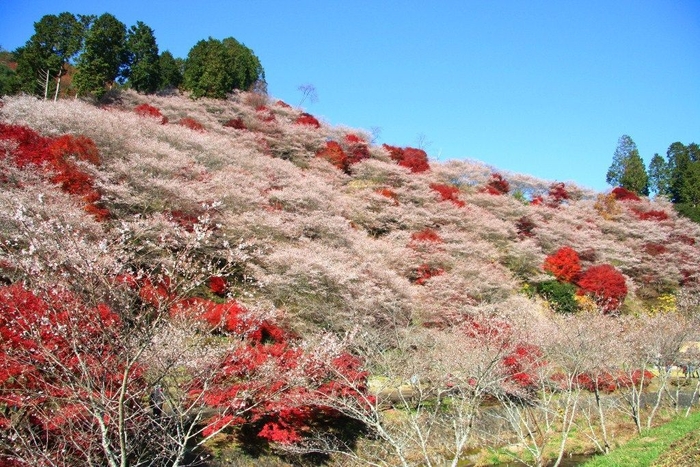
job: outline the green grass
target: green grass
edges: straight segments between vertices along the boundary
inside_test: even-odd
[[[700,428],[700,411],[686,418],[680,417],[675,419],[668,423],[644,432],[624,445],[616,449],[606,456],[598,456],[583,465],[583,467],[637,467],[652,466],[660,456],[669,457],[678,457],[678,461],[673,464],[679,467],[683,465],[695,465],[682,463],[687,459],[690,452],[697,449],[697,442],[692,437]],[[695,449],[688,450],[688,442],[695,445]],[[675,456],[673,450],[680,450]]]

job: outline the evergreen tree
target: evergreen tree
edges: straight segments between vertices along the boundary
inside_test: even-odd
[[[88,30],[85,38],[84,49],[78,60],[77,67],[77,72],[74,78],[74,83],[80,95],[91,95],[99,99],[105,94],[107,87],[111,87],[119,76],[128,59],[126,47],[126,26],[112,15],[105,13],[93,21]]]
[[[183,85],[185,89],[190,91],[193,98],[204,97],[225,98],[227,94],[237,89],[248,89],[258,81],[264,80],[264,72],[258,58],[253,54],[252,50],[241,44],[233,38],[227,38],[222,41],[210,38],[200,41],[191,49],[185,62],[183,77]]]
[[[606,175],[606,182],[612,186],[620,186],[637,194],[648,195],[648,176],[643,161],[640,156],[636,144],[628,135],[624,135],[619,138],[617,147],[614,154],[612,163]]]
[[[175,57],[168,51],[164,51],[159,58],[159,79],[158,90],[163,90],[171,88],[178,88],[181,84],[183,80],[183,74],[184,60]]]
[[[660,196],[671,197],[671,176],[670,167],[663,157],[656,153],[650,162],[648,170],[650,190]]]
[[[5,50],[0,47],[0,96],[16,94],[20,89],[20,82],[14,69],[16,65],[13,54]]]
[[[133,25],[129,30],[126,37],[126,44],[129,66],[126,76],[131,87],[138,92],[153,93],[158,89],[160,80],[159,59],[159,52],[153,30],[148,26],[139,20],[134,27]]]

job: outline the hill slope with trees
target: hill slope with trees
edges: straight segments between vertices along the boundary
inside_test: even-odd
[[[0,459],[11,465],[52,465],[59,457],[65,464],[114,465],[188,465],[203,457],[216,466],[217,453],[235,446],[251,455],[274,451],[295,462],[317,462],[305,453],[401,466],[459,460],[474,446],[519,442],[527,449],[511,454],[534,464],[563,455],[573,425],[587,419],[593,447],[604,453],[614,442],[605,419],[622,412],[642,431],[660,408],[673,403],[670,367],[689,364],[688,341],[697,340],[700,226],[677,214],[669,202],[644,198],[620,187],[605,194],[504,172],[475,161],[432,162],[423,150],[375,144],[365,131],[327,125],[306,112],[260,93],[238,92],[225,99],[145,96],[125,90],[108,106],[99,107],[77,100],[41,100],[31,97],[4,97],[0,109],[0,217],[0,369]],[[497,404],[504,414],[499,433],[480,429],[482,404]],[[619,401],[583,410],[577,401],[586,394],[615,394]],[[651,408],[640,401],[653,377],[659,403]],[[551,428],[535,436],[526,435],[544,422]]]

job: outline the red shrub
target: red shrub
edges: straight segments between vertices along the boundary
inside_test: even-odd
[[[536,225],[529,217],[523,215],[516,223],[516,227],[519,237],[533,237],[534,235],[533,231]]]
[[[269,123],[276,121],[275,115],[267,106],[261,105],[255,108],[257,113],[258,119],[264,122]]]
[[[292,106],[281,100],[277,100],[279,101],[276,101],[275,105],[277,105],[284,108],[292,108]]]
[[[491,174],[491,178],[484,188],[480,191],[493,195],[505,195],[510,191],[510,187],[508,182],[501,175],[497,173]]]
[[[369,159],[370,157],[369,149],[365,141],[360,138],[354,134],[347,134],[345,137],[345,142],[347,147],[347,151],[349,154],[348,159],[350,164],[354,164],[366,159]]]
[[[399,165],[410,169],[412,173],[418,173],[426,171],[430,169],[427,155],[424,150],[408,147],[403,149],[398,147],[383,144],[383,146],[389,153],[392,160],[396,161]]]
[[[578,253],[570,247],[566,246],[561,248],[556,252],[545,259],[543,266],[544,270],[553,274],[558,280],[566,282],[575,282],[581,271],[581,265]]]
[[[611,192],[613,196],[616,200],[623,201],[639,201],[640,197],[636,194],[624,188],[620,187],[616,187]]]
[[[0,140],[13,141],[18,145],[9,152],[16,165],[21,168],[33,165],[46,171],[51,182],[59,185],[64,192],[81,197],[86,204],[85,210],[100,220],[104,220],[109,217],[109,211],[96,205],[101,200],[101,194],[94,186],[93,178],[81,170],[72,159],[78,159],[98,165],[100,162],[99,153],[96,146],[92,140],[84,136],[63,135],[55,138],[49,138],[41,136],[32,129],[25,127],[0,123]]]
[[[313,126],[311,127],[320,128],[320,122],[312,115],[307,113],[303,113],[295,120],[294,124]]]
[[[179,125],[184,126],[192,130],[203,132],[205,131],[204,127],[201,123],[194,119],[189,117],[184,117],[177,122]]]
[[[565,187],[565,184],[561,182],[557,182],[552,184],[549,188],[548,195],[548,200],[547,205],[551,207],[557,207],[562,204],[563,201],[571,198],[568,192]]]
[[[644,251],[648,254],[652,256],[657,256],[665,253],[669,250],[664,245],[656,243],[650,242],[644,245]]]
[[[423,242],[442,243],[443,241],[442,239],[436,231],[430,228],[427,228],[418,232],[414,232],[411,236],[411,242]]]
[[[452,185],[443,184],[431,183],[430,188],[435,191],[440,195],[442,201],[450,201],[459,207],[465,207],[465,202],[457,198],[460,192],[458,188]]]
[[[539,196],[535,196],[531,201],[530,204],[534,206],[542,205],[544,203],[544,199],[541,195],[537,195]]]
[[[162,115],[159,109],[155,107],[145,103],[135,106],[134,110],[138,115],[146,117],[156,118],[161,120],[161,124],[165,124],[168,123],[168,118]]]
[[[433,267],[427,264],[423,264],[414,271],[413,276],[413,282],[419,285],[423,285],[431,278],[444,274],[444,269],[436,267]]]
[[[398,194],[393,190],[389,188],[383,188],[381,189],[377,189],[376,192],[381,195],[388,198],[392,199],[394,202],[394,204],[398,206],[399,204]]]
[[[316,157],[320,157],[326,160],[339,169],[347,173],[349,170],[349,163],[348,156],[340,145],[340,144],[334,141],[328,141],[325,148],[320,149],[316,154]]]
[[[691,246],[692,246],[696,244],[696,240],[693,238],[687,235],[683,234],[673,233],[670,237],[671,240]]]
[[[614,312],[621,306],[628,292],[624,276],[612,266],[608,264],[602,264],[604,265],[592,266],[581,275],[578,285],[582,294],[590,294],[598,306],[606,313]]]
[[[221,296],[225,295],[227,290],[227,286],[226,279],[220,276],[213,276],[209,278],[209,287],[212,293]]]
[[[232,128],[240,130],[246,130],[247,128],[245,124],[241,118],[237,117],[238,118],[231,119],[224,123],[223,126],[225,127]]]
[[[645,212],[638,209],[632,209],[640,220],[644,220],[663,221],[668,219],[668,215],[665,211],[661,210],[650,210]]]

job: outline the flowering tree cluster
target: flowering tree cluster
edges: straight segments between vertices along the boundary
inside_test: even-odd
[[[501,174],[497,173],[492,173],[490,179],[486,185],[482,190],[484,192],[493,195],[505,195],[509,193],[510,189],[510,184],[504,178]]]

